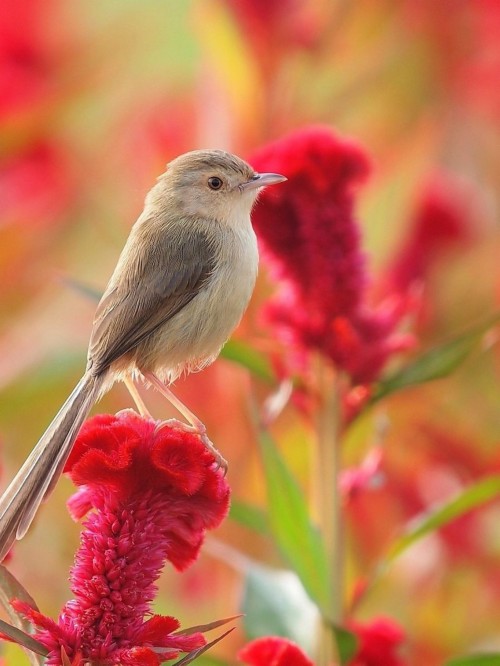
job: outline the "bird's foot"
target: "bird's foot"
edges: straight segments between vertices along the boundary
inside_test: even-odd
[[[195,426],[193,425],[187,424],[177,419],[167,419],[169,420],[158,422],[156,427],[156,431],[166,426],[185,432],[193,433],[198,436],[205,447],[213,456],[215,459],[217,469],[222,469],[224,476],[227,474],[228,467],[228,463],[211,441],[206,433],[206,427],[201,422]]]

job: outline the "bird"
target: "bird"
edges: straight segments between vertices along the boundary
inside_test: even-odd
[[[201,369],[213,362],[243,316],[254,288],[258,270],[258,246],[251,222],[251,210],[262,188],[287,180],[284,175],[272,173],[258,173],[244,160],[223,150],[194,150],[174,158],[146,196],[143,211],[131,229],[114,271],[97,307],[91,332],[85,372],[0,499],[0,562],[16,541],[25,535],[41,503],[51,492],[63,470],[81,426],[95,403],[118,381],[125,382],[139,407],[146,411],[133,382],[143,381],[161,391],[188,421],[184,426],[197,433],[215,456],[219,466],[228,466],[206,435],[205,425],[172,393],[169,385],[182,374]]]

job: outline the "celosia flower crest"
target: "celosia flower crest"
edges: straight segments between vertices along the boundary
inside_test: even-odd
[[[326,127],[316,126],[301,129],[259,150],[249,159],[257,170],[274,171],[285,174],[289,180],[274,191],[264,191],[254,213],[254,224],[271,271],[280,283],[279,293],[265,308],[265,317],[276,329],[290,351],[295,351],[295,365],[300,367],[311,350],[319,351],[350,375],[354,383],[368,383],[376,379],[391,354],[407,347],[410,341],[408,337],[395,334],[394,329],[404,313],[403,304],[397,299],[389,300],[374,308],[368,304],[366,291],[368,282],[364,256],[360,246],[360,231],[353,212],[355,189],[369,174],[369,160],[364,150],[353,141],[339,137]]]
[[[177,569],[184,569],[196,558],[207,529],[216,527],[228,512],[229,488],[213,457],[197,436],[180,428],[140,417],[129,409],[116,415],[99,415],[88,421],[82,428],[66,467],[66,472],[80,488],[69,503],[71,513],[78,519],[88,513],[70,577],[74,599],[66,603],[56,623],[19,600],[13,605],[38,628],[37,639],[49,649],[48,664],[61,665],[64,653],[74,666],[89,661],[107,666],[119,663],[125,666],[157,666],[162,662],[205,645],[202,633],[178,633],[179,623],[175,618],[154,615],[146,619],[157,590],[155,583],[167,558]]]

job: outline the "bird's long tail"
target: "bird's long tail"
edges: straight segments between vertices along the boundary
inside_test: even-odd
[[[62,472],[80,428],[82,424],[99,395],[103,384],[104,377],[86,373],[76,386],[32,451],[19,471],[0,499],[0,561],[4,558],[16,539],[22,538],[28,529],[42,501],[52,490]]]

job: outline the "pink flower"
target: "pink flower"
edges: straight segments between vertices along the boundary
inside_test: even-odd
[[[367,383],[376,379],[391,354],[409,346],[409,337],[395,334],[394,330],[403,313],[401,300],[389,299],[375,309],[368,305],[366,293],[368,281],[365,258],[360,246],[360,231],[354,215],[355,192],[357,187],[369,174],[369,162],[364,150],[354,142],[335,135],[328,127],[312,127],[301,129],[259,150],[249,159],[256,169],[284,173],[288,180],[279,191],[262,193],[265,205],[257,205],[253,217],[256,230],[273,276],[282,283],[280,293],[266,308],[266,317],[276,328],[283,341],[302,357],[310,350],[319,350],[350,375],[355,383]]]
[[[287,639],[279,637],[264,637],[252,641],[239,651],[238,656],[239,659],[250,666],[314,666],[312,661],[306,656],[299,646]]]
[[[187,635],[176,633],[180,623],[174,618],[155,615],[146,620],[157,590],[155,583],[167,559],[178,569],[184,569],[196,558],[207,530],[217,526],[228,512],[229,488],[221,472],[215,468],[213,456],[207,451],[197,436],[167,425],[161,426],[128,410],[115,415],[99,415],[88,421],[82,429],[66,467],[66,472],[80,489],[69,501],[70,512],[77,519],[91,511],[85,521],[80,544],[70,576],[73,599],[64,606],[57,622],[45,617],[25,604],[14,602],[17,610],[24,613],[38,629],[36,636],[50,651],[47,663],[61,665],[61,647],[74,664],[91,660],[106,665],[116,664],[156,666],[165,660],[175,658],[179,652],[193,650],[205,644],[205,638],[198,632]]]
[[[405,636],[403,629],[392,619],[380,617],[368,623],[349,622],[348,628],[355,633],[359,641],[359,647],[354,659],[349,662],[349,666],[404,666],[404,662],[397,654],[399,646],[403,643]]]
[[[350,501],[361,493],[375,487],[378,487],[383,480],[383,475],[381,471],[382,453],[382,448],[379,446],[373,448],[367,455],[359,466],[347,468],[340,472],[339,481],[340,490],[346,502]]]

